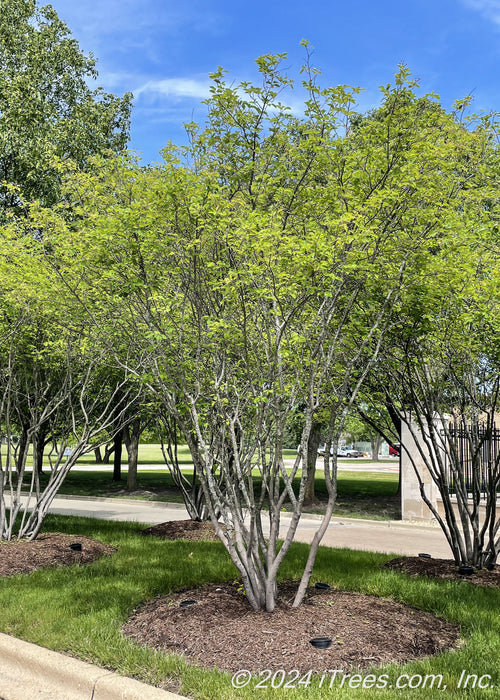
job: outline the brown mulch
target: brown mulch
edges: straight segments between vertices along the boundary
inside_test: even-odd
[[[497,564],[493,570],[477,570],[471,575],[466,576],[459,573],[459,569],[453,560],[447,559],[416,557],[397,557],[381,565],[382,568],[387,568],[407,574],[411,576],[423,576],[445,580],[466,581],[472,584],[495,588],[500,588],[500,568]]]
[[[111,555],[117,549],[85,536],[56,533],[45,533],[38,536],[34,541],[16,540],[0,543],[0,577],[29,573],[45,567],[61,567],[72,564],[85,564],[93,561],[105,555]],[[74,551],[69,545],[79,543],[82,547],[81,551]]]
[[[361,669],[388,663],[404,663],[460,645],[459,628],[429,613],[414,609],[399,603],[370,596],[333,590],[323,591],[310,588],[303,605],[292,609],[291,604],[297,584],[281,584],[279,601],[274,613],[256,612],[251,609],[244,595],[235,584],[226,583],[187,590],[157,598],[141,606],[123,627],[123,633],[138,643],[169,652],[184,654],[187,661],[206,667],[234,672],[243,668],[255,672],[263,670],[296,669],[302,673],[311,670],[321,672],[327,669]],[[322,650],[311,646],[310,639],[329,636],[332,640],[330,648]],[[196,601],[184,607],[180,605],[182,601]]]
[[[140,531],[141,535],[148,536],[153,536],[171,540],[182,539],[187,539],[195,541],[215,541],[219,539],[216,534],[214,527],[210,521],[201,522],[190,520],[181,520],[179,521],[170,521],[158,524],[147,528]]]

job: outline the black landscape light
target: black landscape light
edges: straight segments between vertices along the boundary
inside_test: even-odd
[[[317,637],[319,638],[314,638],[310,640],[310,644],[316,648],[321,649],[326,649],[330,647],[332,643],[332,639],[327,637]]]

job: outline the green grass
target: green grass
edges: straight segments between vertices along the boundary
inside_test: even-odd
[[[71,471],[59,491],[59,495],[130,498],[182,503],[182,497],[165,466],[159,445],[151,444],[142,444],[139,453],[138,488],[132,495],[126,488],[127,466],[122,467],[122,480],[115,483],[112,479],[113,467],[109,466],[89,471]],[[393,473],[338,471],[338,494],[334,516],[387,520],[396,520],[401,518],[400,499],[397,495],[398,475]],[[318,465],[315,482],[317,501],[313,507],[304,508],[305,513],[322,513],[328,496],[320,465]],[[180,446],[178,452],[180,464],[187,466],[186,473],[191,462],[191,457],[187,446]],[[78,461],[78,465],[90,467],[95,465],[94,453],[91,453]],[[296,450],[285,450],[285,459],[295,459]],[[260,488],[260,478],[256,469],[254,479],[257,495]],[[48,469],[41,477],[42,488],[48,481]],[[351,464],[353,460],[342,460],[343,466]],[[126,465],[126,451],[124,450],[122,462]],[[294,483],[297,491],[299,482],[298,477]],[[363,460],[356,460],[356,465],[360,464]],[[49,463],[45,460],[45,467]]]
[[[58,493],[64,495],[107,497],[120,497],[150,500],[182,502],[182,499],[167,469],[158,469],[151,470],[140,468],[138,472],[138,491],[131,495],[126,489],[127,469],[122,469],[122,479],[117,482],[112,481],[113,471],[111,466],[108,470],[84,471],[70,471]],[[48,474],[42,474],[41,479],[42,487],[48,482]]]
[[[2,631],[120,672],[151,684],[177,686],[180,692],[200,700],[242,698],[253,698],[256,692],[251,686],[241,690],[232,689],[230,674],[191,667],[181,656],[168,655],[140,647],[121,635],[121,626],[141,601],[179,589],[211,582],[234,580],[235,571],[220,543],[178,541],[173,542],[144,538],[137,533],[141,525],[56,516],[48,516],[44,530],[88,535],[117,546],[117,554],[85,566],[46,570],[0,580],[0,627]],[[412,578],[378,567],[389,556],[357,551],[320,548],[312,580],[326,581],[344,590],[359,591],[399,601],[431,612],[460,625],[466,647],[404,666],[392,666],[374,670],[375,674],[387,673],[391,684],[401,674],[443,674],[447,692],[439,695],[435,690],[385,691],[319,688],[316,678],[308,688],[290,691],[272,689],[258,691],[261,698],[366,698],[370,697],[397,698],[464,697],[464,692],[455,689],[462,670],[480,675],[489,674],[496,689],[475,691],[465,694],[469,698],[497,698],[500,679],[498,660],[500,656],[500,591],[475,587],[468,584]],[[298,578],[307,556],[308,546],[296,542],[285,560],[280,576],[285,579]]]
[[[139,445],[139,464],[148,465],[156,465],[165,466],[160,444],[151,444],[145,443]],[[192,464],[192,459],[188,448],[185,444],[178,447],[178,460],[181,465],[188,464]],[[78,461],[78,465],[95,465],[96,463],[94,452],[93,451],[81,457]],[[32,466],[33,449],[31,444],[28,451],[27,466]],[[46,447],[44,454],[43,464],[48,466],[49,462],[48,454],[50,447]],[[122,463],[126,464],[128,461],[127,451],[123,447],[122,456]],[[5,456],[6,446],[1,444],[0,448]],[[110,459],[112,465],[113,457],[112,453]],[[104,449],[101,449],[102,455],[104,455]]]
[[[397,474],[391,473],[345,472],[338,472],[338,495],[335,513],[337,517],[355,517],[377,519],[400,519],[400,499],[396,494],[398,482]],[[69,495],[130,498],[131,494],[126,491],[127,469],[122,470],[122,482],[112,482],[112,468],[106,471],[71,471],[59,491],[60,495]],[[182,502],[182,498],[175,486],[168,470],[140,468],[138,472],[138,491],[131,497],[169,502]],[[314,507],[306,508],[305,512],[320,513],[327,496],[324,476],[318,471],[315,482],[318,502]],[[257,474],[254,478],[257,493],[260,487],[260,480]],[[44,475],[41,479],[42,486],[46,483],[48,476]],[[298,487],[299,479],[294,483]]]
[[[138,461],[139,465],[155,465],[164,466],[165,464],[160,444],[150,443],[144,443],[139,445],[139,452]],[[190,452],[187,445],[179,445],[177,453],[179,464],[184,465],[192,464],[192,460]],[[96,465],[95,453],[92,451],[77,460],[79,465]],[[284,459],[295,459],[296,455],[296,450],[284,450]],[[33,447],[30,445],[28,452],[27,466],[32,466]],[[44,455],[43,464],[48,466],[49,462],[48,454],[50,447],[46,447]],[[121,460],[125,465],[128,461],[127,449],[123,448]],[[6,448],[3,444],[0,448],[5,452]],[[111,465],[113,460],[113,454],[111,454],[110,459]],[[100,451],[104,456],[104,448]]]
[[[152,465],[165,466],[160,444],[150,443],[144,443],[139,445],[139,465]],[[178,450],[178,459],[180,464],[185,465],[192,464],[192,459],[187,445],[179,445]],[[78,460],[78,464],[91,466],[96,464],[94,452],[91,452]],[[296,450],[292,449],[286,449],[282,452],[285,460],[294,460],[297,454]],[[361,458],[354,460],[347,459],[338,460],[343,463],[355,462],[357,464],[361,464],[371,462],[371,460]],[[32,466],[32,446],[29,447],[27,465]],[[396,460],[388,458],[378,460],[382,463],[398,464]],[[122,458],[122,463],[126,464],[128,459],[126,450],[123,447]],[[44,458],[44,465],[49,465],[48,454],[48,450],[51,448],[46,448]],[[6,446],[1,444],[0,448],[5,454]],[[111,463],[113,458],[111,454]],[[320,457],[318,463],[322,460]],[[100,451],[104,454],[104,450]]]
[[[148,465],[158,465],[165,466],[160,444],[153,444],[145,443],[139,445],[139,456],[138,458],[139,464]],[[192,464],[192,459],[188,448],[185,444],[178,447],[178,460],[181,465]],[[94,453],[92,452],[79,459],[77,464],[86,465],[91,465],[96,463]],[[122,462],[126,464],[129,460],[125,448],[123,448],[122,457]],[[113,455],[111,455],[111,464],[113,460]],[[101,451],[104,455],[104,450]]]
[[[364,472],[357,472],[339,471],[337,479],[338,494],[334,514],[335,516],[355,517],[382,520],[396,520],[401,519],[401,499],[397,493],[399,480],[398,474],[394,473]],[[324,478],[319,477],[316,481],[316,492],[321,495],[323,488],[326,498],[326,489],[324,483]]]

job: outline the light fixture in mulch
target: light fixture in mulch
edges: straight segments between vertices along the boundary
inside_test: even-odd
[[[327,637],[317,637],[319,638],[314,638],[310,640],[310,644],[316,648],[321,649],[326,649],[330,647],[332,643],[332,639]]]
[[[193,605],[197,603],[197,601],[193,600],[183,600],[185,601],[181,601],[179,605],[181,607],[187,607]]]
[[[419,552],[418,557],[423,558],[428,558],[428,559],[432,558],[430,554],[426,553],[420,553]]]
[[[318,583],[315,583],[315,588],[319,590],[331,590],[332,587],[328,584],[320,582],[316,582]]]
[[[74,551],[82,551],[82,544],[80,543],[73,543],[69,545],[69,548]]]
[[[464,566],[459,566],[458,572],[460,575],[469,576],[473,575],[475,570],[474,571],[474,567],[470,566],[462,565]]]

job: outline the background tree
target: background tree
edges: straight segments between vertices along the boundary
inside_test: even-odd
[[[316,499],[315,488],[316,466],[318,458],[318,450],[322,441],[324,441],[323,434],[328,423],[328,413],[326,410],[316,412],[311,429],[306,453],[308,477],[305,488],[304,505],[309,507],[313,505]],[[305,422],[305,406],[301,404],[292,411],[290,415],[285,429],[284,442],[286,442],[289,434],[292,441],[293,447],[299,449]]]
[[[391,399],[391,409],[408,428],[416,443],[418,453],[437,487],[444,505],[444,517],[437,512],[426,494],[421,474],[416,470],[422,497],[443,529],[457,564],[470,564],[477,567],[493,565],[498,555],[500,522],[497,507],[500,474],[499,457],[495,447],[495,423],[498,419],[498,395],[500,371],[498,297],[499,256],[498,169],[498,125],[491,116],[464,118],[462,104],[459,113],[462,153],[454,162],[455,178],[464,182],[456,212],[453,238],[437,240],[432,252],[435,257],[434,271],[428,279],[423,278],[402,307],[400,323],[395,326],[375,372],[375,381],[384,386]],[[411,461],[414,456],[406,450]]]
[[[64,295],[60,280],[45,263],[44,242],[28,236],[17,221],[3,228],[0,293],[2,312],[0,334],[0,424],[5,441],[0,450],[0,539],[10,539],[14,536],[34,539],[38,534],[52,502],[67,474],[79,457],[92,450],[95,442],[107,432],[112,435],[122,423],[124,413],[130,415],[138,393],[136,385],[122,372],[122,378],[115,382],[108,380],[115,375],[112,358],[97,341],[95,315],[89,316],[88,311]],[[35,455],[31,470],[28,463],[29,445],[42,430],[51,437],[47,458],[47,482],[42,485]],[[24,439],[16,443],[15,436],[24,433]],[[106,318],[101,315],[100,324],[105,324]]]
[[[94,58],[83,54],[69,30],[50,5],[40,8],[35,0],[0,0],[0,215],[10,212],[21,213],[29,201],[40,198],[45,204],[51,204],[58,200],[60,173],[56,161],[74,161],[80,167],[87,167],[89,156],[107,151],[120,152],[126,145],[128,138],[131,97],[128,93],[122,98],[103,92],[101,88],[91,89],[87,83],[97,77]]]
[[[471,285],[470,276],[477,277],[472,250],[468,250],[467,264],[461,267],[460,294],[455,277],[454,284],[436,309],[432,331],[423,336],[418,325],[408,326],[399,336],[391,338],[391,346],[384,354],[384,362],[379,370],[391,394],[394,408],[414,441],[415,448],[402,444],[403,452],[413,465],[420,485],[421,496],[441,527],[449,543],[456,563],[480,568],[494,565],[498,556],[500,520],[497,503],[500,486],[500,451],[498,443],[498,404],[500,373],[498,346],[498,295],[490,286],[498,268],[498,260],[492,260],[485,278],[475,285]],[[423,463],[438,489],[444,508],[443,516],[429,499],[418,463]]]
[[[138,460],[140,439],[144,432],[153,422],[153,416],[146,397],[143,395],[138,397],[137,406],[131,411],[132,419],[128,420],[126,416],[123,430],[123,439],[127,452],[127,491],[135,491],[137,487]]]

